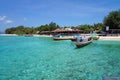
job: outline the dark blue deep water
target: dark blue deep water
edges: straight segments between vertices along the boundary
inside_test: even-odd
[[[93,41],[93,43],[82,48],[77,49],[75,45],[70,41],[55,41],[51,39],[53,38],[43,37],[26,37],[18,36],[14,37],[6,36],[0,36],[0,80],[102,80],[107,76],[120,76],[120,41]]]

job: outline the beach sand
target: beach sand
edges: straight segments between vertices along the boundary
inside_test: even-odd
[[[101,36],[100,35],[99,40],[109,40],[120,41],[120,36]],[[51,35],[43,35],[33,34],[34,37],[54,37]],[[19,35],[13,34],[0,34],[0,36],[17,36]],[[69,38],[74,36],[67,36]]]
[[[120,41],[120,36],[100,36],[99,40],[111,40]]]
[[[34,37],[52,37],[52,35],[43,35],[33,34]],[[20,35],[14,34],[0,34],[0,36],[18,36]],[[23,36],[24,36],[24,35],[23,34]]]
[[[37,37],[52,37],[52,35],[39,35],[35,34],[32,36]]]
[[[16,34],[0,34],[0,36],[19,36]]]

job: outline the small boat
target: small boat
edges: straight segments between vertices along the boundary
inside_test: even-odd
[[[74,41],[78,40],[75,38],[71,38],[70,40],[74,42]]]
[[[92,37],[93,40],[98,40],[99,39],[99,35],[95,32],[93,32]]]
[[[26,34],[23,36],[28,37],[32,37],[34,35],[30,34]]]
[[[81,42],[75,42],[75,43],[78,48],[83,47],[93,42],[91,41],[85,41]]]
[[[54,36],[53,40],[75,40],[72,38],[65,37],[59,38],[55,38]]]
[[[92,37],[93,40],[98,40],[100,38],[98,37]]]
[[[53,40],[76,40],[76,38],[69,36],[56,35],[53,37]]]
[[[87,38],[83,38],[81,37],[76,39],[78,40],[74,42],[77,48],[83,47],[91,43],[92,43],[92,38],[91,37]]]

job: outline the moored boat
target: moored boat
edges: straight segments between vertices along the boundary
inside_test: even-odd
[[[32,37],[34,35],[30,34],[27,34],[23,36],[27,37]]]
[[[73,38],[69,40],[73,41],[76,41],[78,39],[75,38]]]
[[[92,38],[91,37],[87,38],[83,38],[81,37],[76,39],[78,40],[74,42],[77,48],[83,47],[91,43],[92,43]]]
[[[93,40],[98,40],[100,38],[98,37],[92,37]]]
[[[56,35],[57,36],[53,36],[53,40],[74,40],[77,39],[71,36],[68,36]]]
[[[92,37],[93,40],[98,40],[99,39],[99,35],[95,32],[93,32]]]
[[[53,40],[70,40],[74,41],[76,39],[74,38],[68,38],[68,37],[56,38],[54,36]]]
[[[93,42],[91,41],[85,41],[81,42],[75,42],[75,43],[78,48],[83,47]]]

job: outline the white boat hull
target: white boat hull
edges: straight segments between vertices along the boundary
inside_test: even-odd
[[[87,41],[83,42],[75,42],[75,43],[78,48],[83,47],[93,42],[91,41]]]

